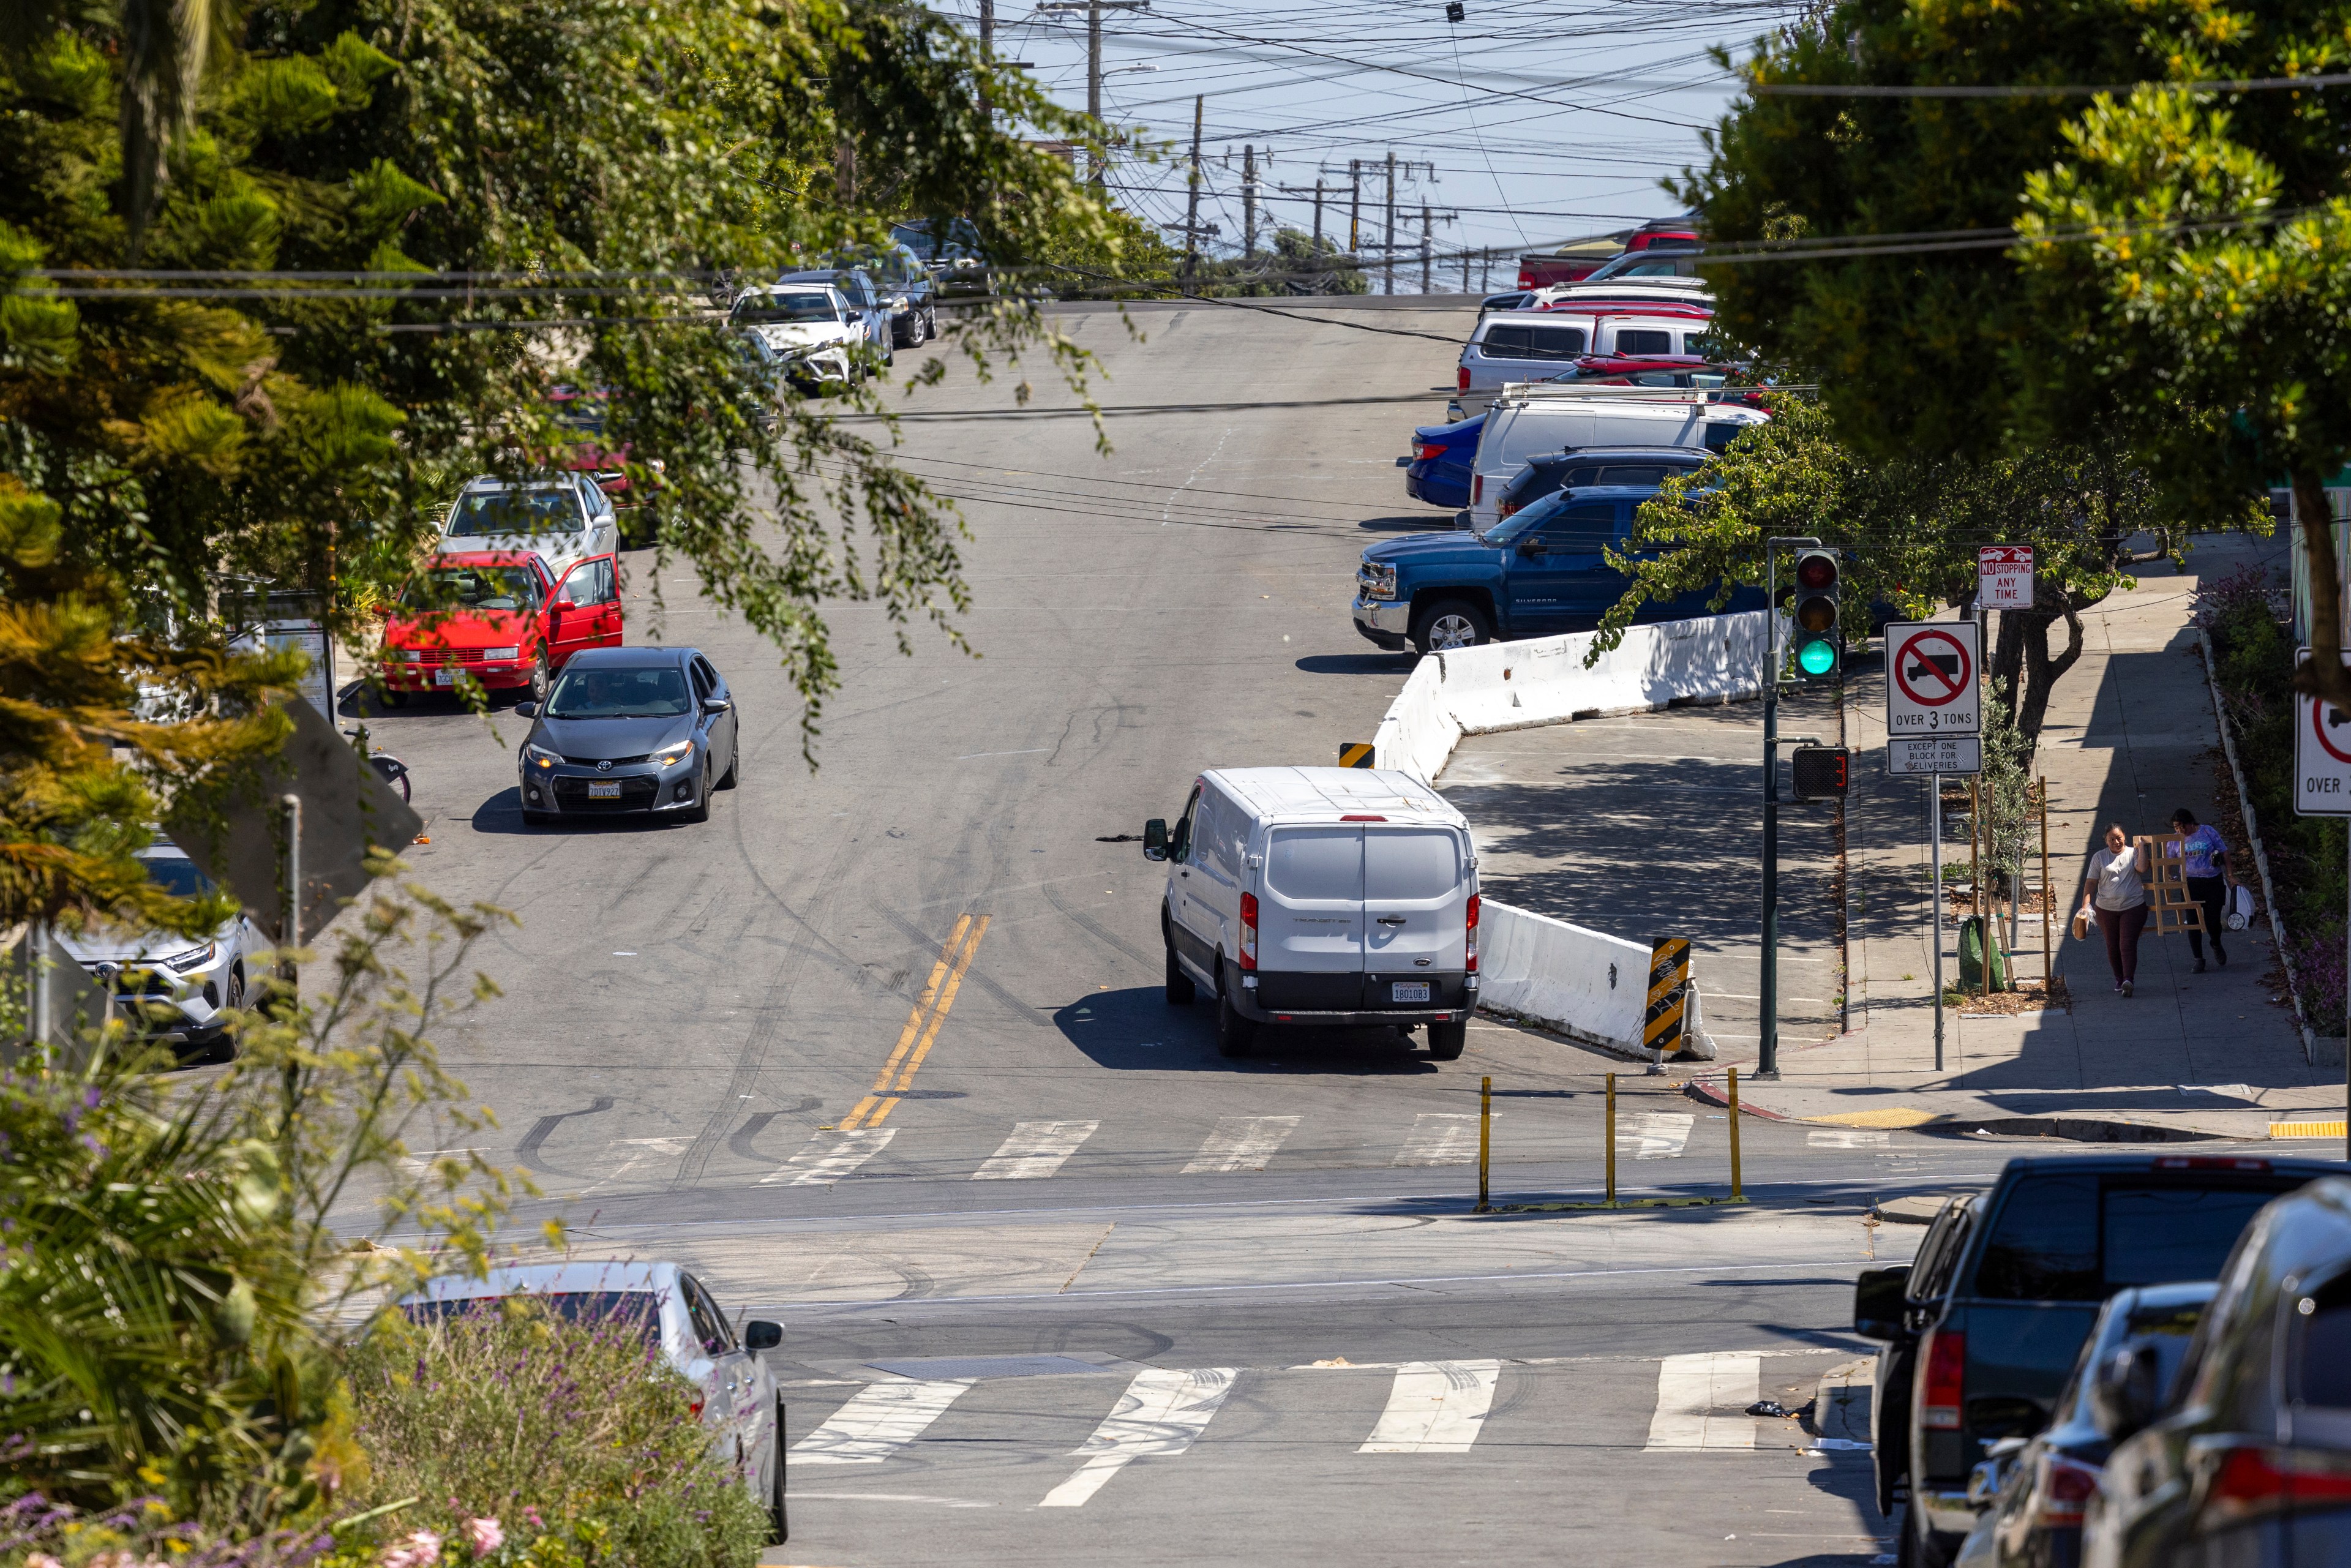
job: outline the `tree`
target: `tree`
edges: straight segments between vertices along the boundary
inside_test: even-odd
[[[1975,544],[1996,538],[2035,546],[2038,598],[2032,611],[2005,612],[1989,669],[2017,727],[2031,742],[2042,727],[2053,687],[2083,653],[2081,612],[2131,581],[2118,567],[2122,540],[2165,517],[2164,498],[2123,454],[2110,449],[2036,449],[2018,457],[1870,460],[1844,441],[1834,414],[1810,399],[1774,398],[1770,423],[1748,429],[1715,461],[1694,475],[1673,478],[1639,510],[1630,540],[1608,559],[1631,578],[1627,592],[1605,615],[1593,656],[1617,643],[1643,605],[1713,589],[1719,608],[1736,586],[1765,583],[1765,539],[1811,536],[1850,552],[1842,605],[1848,641],[1865,639],[1874,607],[1891,605],[1901,615],[1923,619],[1943,605],[1968,603],[1975,591]],[[2050,632],[2062,621],[2069,631],[2065,648],[2052,652]]]
[[[653,9],[612,0],[346,0],[241,5],[129,1],[10,7],[0,47],[0,523],[71,570],[6,606],[19,731],[79,726],[74,780],[29,766],[13,734],[0,763],[2,923],[124,904],[136,831],[105,841],[93,823],[145,820],[132,783],[158,797],[219,758],[131,727],[133,689],[154,688],[191,713],[249,714],[289,673],[227,658],[224,590],[245,579],[310,596],[335,635],[363,642],[367,607],[400,589],[455,483],[472,473],[528,474],[559,457],[569,436],[548,394],[568,383],[606,397],[605,444],[628,451],[661,558],[684,557],[707,593],[770,639],[800,694],[810,757],[834,672],[820,601],[878,599],[902,628],[925,619],[959,641],[961,525],[953,506],[821,402],[763,385],[715,313],[735,281],[883,236],[892,218],[970,214],[1008,266],[1060,245],[1118,249],[1122,238],[1060,160],[1012,133],[1019,123],[1101,141],[931,13],[842,0],[779,7],[751,0]],[[1087,361],[1032,308],[1010,304],[964,328],[955,347],[983,367],[1037,354],[1077,378]],[[125,773],[101,741],[136,733],[149,750]],[[138,171],[155,148],[162,174],[143,198]],[[69,643],[88,681],[62,681]],[[164,16],[178,41],[136,32]]]
[[[1758,88],[1720,122],[1708,166],[1682,182],[1717,248],[1707,267],[1729,335],[1819,382],[1841,428],[1864,452],[1981,456],[2111,432],[2180,515],[2265,530],[2262,489],[2283,474],[2311,528],[2314,641],[2336,638],[2338,587],[2319,481],[2351,452],[2337,326],[2347,104],[2330,92],[2142,90],[2117,100],[2078,90],[2085,84],[2267,78],[2338,68],[2351,7],[2311,1],[2235,12],[2192,1],[1953,8],[1911,0],[1852,0],[1829,11],[1818,28],[1761,41],[1748,71]],[[2322,653],[2312,675],[2351,702],[2351,681]]]

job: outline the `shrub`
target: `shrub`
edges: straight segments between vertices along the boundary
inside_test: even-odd
[[[767,1509],[711,1449],[709,1432],[694,1413],[692,1385],[668,1367],[634,1319],[573,1323],[533,1305],[503,1301],[421,1325],[388,1313],[352,1354],[349,1373],[354,1437],[366,1457],[363,1474],[344,1477],[335,1512],[347,1519],[410,1500],[337,1533],[333,1564],[482,1562],[539,1568],[750,1568],[768,1537]],[[494,1521],[499,1544],[484,1552],[474,1540],[482,1521]]]

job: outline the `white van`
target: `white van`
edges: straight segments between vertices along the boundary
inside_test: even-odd
[[[1593,356],[1611,358],[1688,358],[1694,366],[1705,363],[1698,346],[1710,328],[1711,314],[1571,314],[1566,307],[1499,311],[1484,318],[1461,352],[1457,372],[1458,389],[1447,408],[1447,423],[1456,423],[1485,411],[1508,383],[1536,381],[1573,369],[1577,361]]]
[[[1499,495],[1507,482],[1538,455],[1593,447],[1698,446],[1719,453],[1743,429],[1769,419],[1761,409],[1711,401],[1716,394],[1698,390],[1535,384],[1510,386],[1487,413],[1472,462],[1468,527],[1480,534],[1498,521]]]
[[[1430,1054],[1438,1061],[1459,1058],[1477,994],[1478,861],[1463,815],[1426,785],[1404,772],[1316,767],[1210,770],[1197,778],[1174,831],[1159,818],[1144,824],[1144,854],[1169,866],[1162,914],[1167,999],[1186,1006],[1203,988],[1218,1001],[1217,1041],[1223,1055],[1240,1055],[1259,1024],[1426,1027]]]

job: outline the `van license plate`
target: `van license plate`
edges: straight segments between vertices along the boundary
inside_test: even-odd
[[[622,782],[618,780],[589,780],[587,788],[587,797],[592,800],[618,800],[622,793]]]
[[[1426,982],[1395,982],[1392,987],[1392,1000],[1398,1002],[1428,1002],[1431,997],[1430,985]]]
[[[434,672],[434,683],[435,686],[446,687],[454,685],[455,672],[448,669],[441,669]]]

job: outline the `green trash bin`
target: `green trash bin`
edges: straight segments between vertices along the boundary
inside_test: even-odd
[[[1986,949],[1986,922],[1980,915],[1964,917],[1959,929],[1959,982],[1961,990],[1974,992],[1981,988]],[[1989,947],[1991,957],[1991,990],[2004,992],[2011,988],[2006,955],[1998,945],[1995,925],[1994,937]]]

